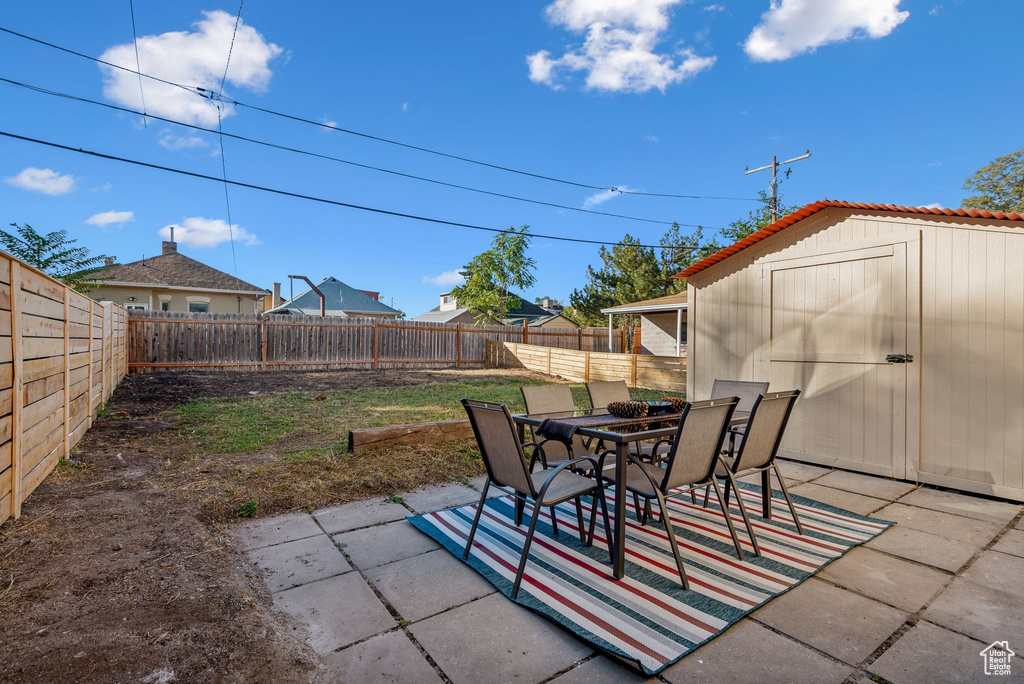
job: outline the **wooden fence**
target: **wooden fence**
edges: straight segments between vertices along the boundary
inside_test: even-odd
[[[128,319],[128,367],[131,372],[174,369],[229,370],[314,370],[348,368],[472,368],[485,366],[487,340],[522,343],[524,339],[534,344],[569,349],[607,349],[608,329],[531,329],[525,326],[490,326],[358,318],[281,315],[261,318],[251,314],[215,314],[131,310]],[[621,351],[625,335],[621,329],[613,332],[613,346]]]
[[[81,438],[92,423],[93,416],[127,372],[126,311],[117,305],[99,304],[7,254],[0,251],[0,523],[9,517],[19,518],[22,503]]]
[[[669,391],[684,394],[686,383],[686,357],[671,357],[569,350],[505,342],[489,341],[487,345],[487,366],[524,368],[580,382],[604,380],[625,380],[629,386]]]

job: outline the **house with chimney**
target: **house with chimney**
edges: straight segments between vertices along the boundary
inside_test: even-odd
[[[103,283],[88,294],[99,302],[112,302],[129,309],[188,312],[233,313],[263,313],[265,297],[271,292],[196,260],[179,252],[171,227],[171,240],[163,241],[160,255],[122,264],[116,262],[116,257],[108,257],[105,266],[96,276]]]
[[[344,317],[369,317],[387,319],[395,319],[401,316],[402,312],[380,301],[380,292],[356,289],[333,277],[326,277],[313,288],[308,288],[287,300],[282,300],[280,283],[274,283],[274,294],[267,299],[272,303],[265,312],[269,315],[305,315],[320,316],[322,309],[325,316]]]

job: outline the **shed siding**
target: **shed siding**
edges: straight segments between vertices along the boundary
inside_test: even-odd
[[[1024,227],[1019,222],[915,215],[873,214],[859,210],[831,208],[818,213],[690,279],[690,397],[707,398],[715,378],[758,380],[768,378],[769,368],[763,357],[768,352],[770,316],[766,314],[770,301],[760,264],[818,248],[845,245],[873,238],[917,232],[921,241],[921,354],[907,370],[920,374],[920,406],[908,406],[908,415],[920,411],[920,454],[908,453],[908,478],[916,471],[921,481],[1024,500]],[[822,434],[821,439],[838,439],[838,434]]]

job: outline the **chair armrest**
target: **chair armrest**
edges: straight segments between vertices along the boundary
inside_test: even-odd
[[[578,464],[586,461],[591,463],[596,470],[598,464],[593,458],[587,457],[583,457],[565,462],[556,467],[546,479],[537,495],[537,501],[539,502],[543,500],[547,490],[555,478],[559,473],[567,468],[573,468]]]
[[[544,469],[547,469],[547,463],[546,456],[541,443],[531,442],[521,444],[524,450],[528,447],[533,447],[534,451],[529,464],[529,469],[531,473],[538,459],[538,454]]]

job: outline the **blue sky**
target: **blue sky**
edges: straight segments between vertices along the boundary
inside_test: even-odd
[[[1020,110],[1014,103],[1023,71],[1018,47],[1000,30],[1024,21],[1024,3],[896,0],[765,1],[563,0],[552,2],[478,2],[272,3],[246,2],[225,93],[239,101],[516,168],[599,186],[681,194],[753,197],[768,184],[768,174],[743,176],[744,169],[813,150],[781,187],[789,204],[828,199],[958,207],[963,179],[990,159],[1021,147]],[[232,273],[223,186],[0,138],[0,219],[48,231],[64,228],[89,248],[129,261],[159,252],[161,228],[177,224],[182,252]],[[325,206],[243,189],[230,190],[238,276],[267,288],[294,272],[318,279],[332,275],[358,288],[377,290],[412,317],[429,309],[451,282],[437,276],[456,270],[489,244],[490,234]],[[532,205],[435,186],[226,139],[225,163],[233,179],[375,207],[499,228],[527,224],[538,232],[614,241],[628,233],[655,244],[666,227]],[[221,163],[216,137],[111,111],[2,85],[2,130],[219,176]],[[223,118],[226,131],[460,184],[582,208],[594,192],[457,162],[238,108]],[[237,5],[135,0],[143,70],[181,83],[219,83]],[[128,3],[8,4],[0,25],[92,55],[135,66]],[[96,64],[0,33],[0,76],[137,109],[138,81],[106,74]],[[616,196],[596,206],[605,211],[717,227],[746,214],[753,202]],[[537,286],[525,295],[567,298],[597,258],[597,247],[536,240]],[[147,111],[207,126],[217,118],[207,101],[146,81]]]

